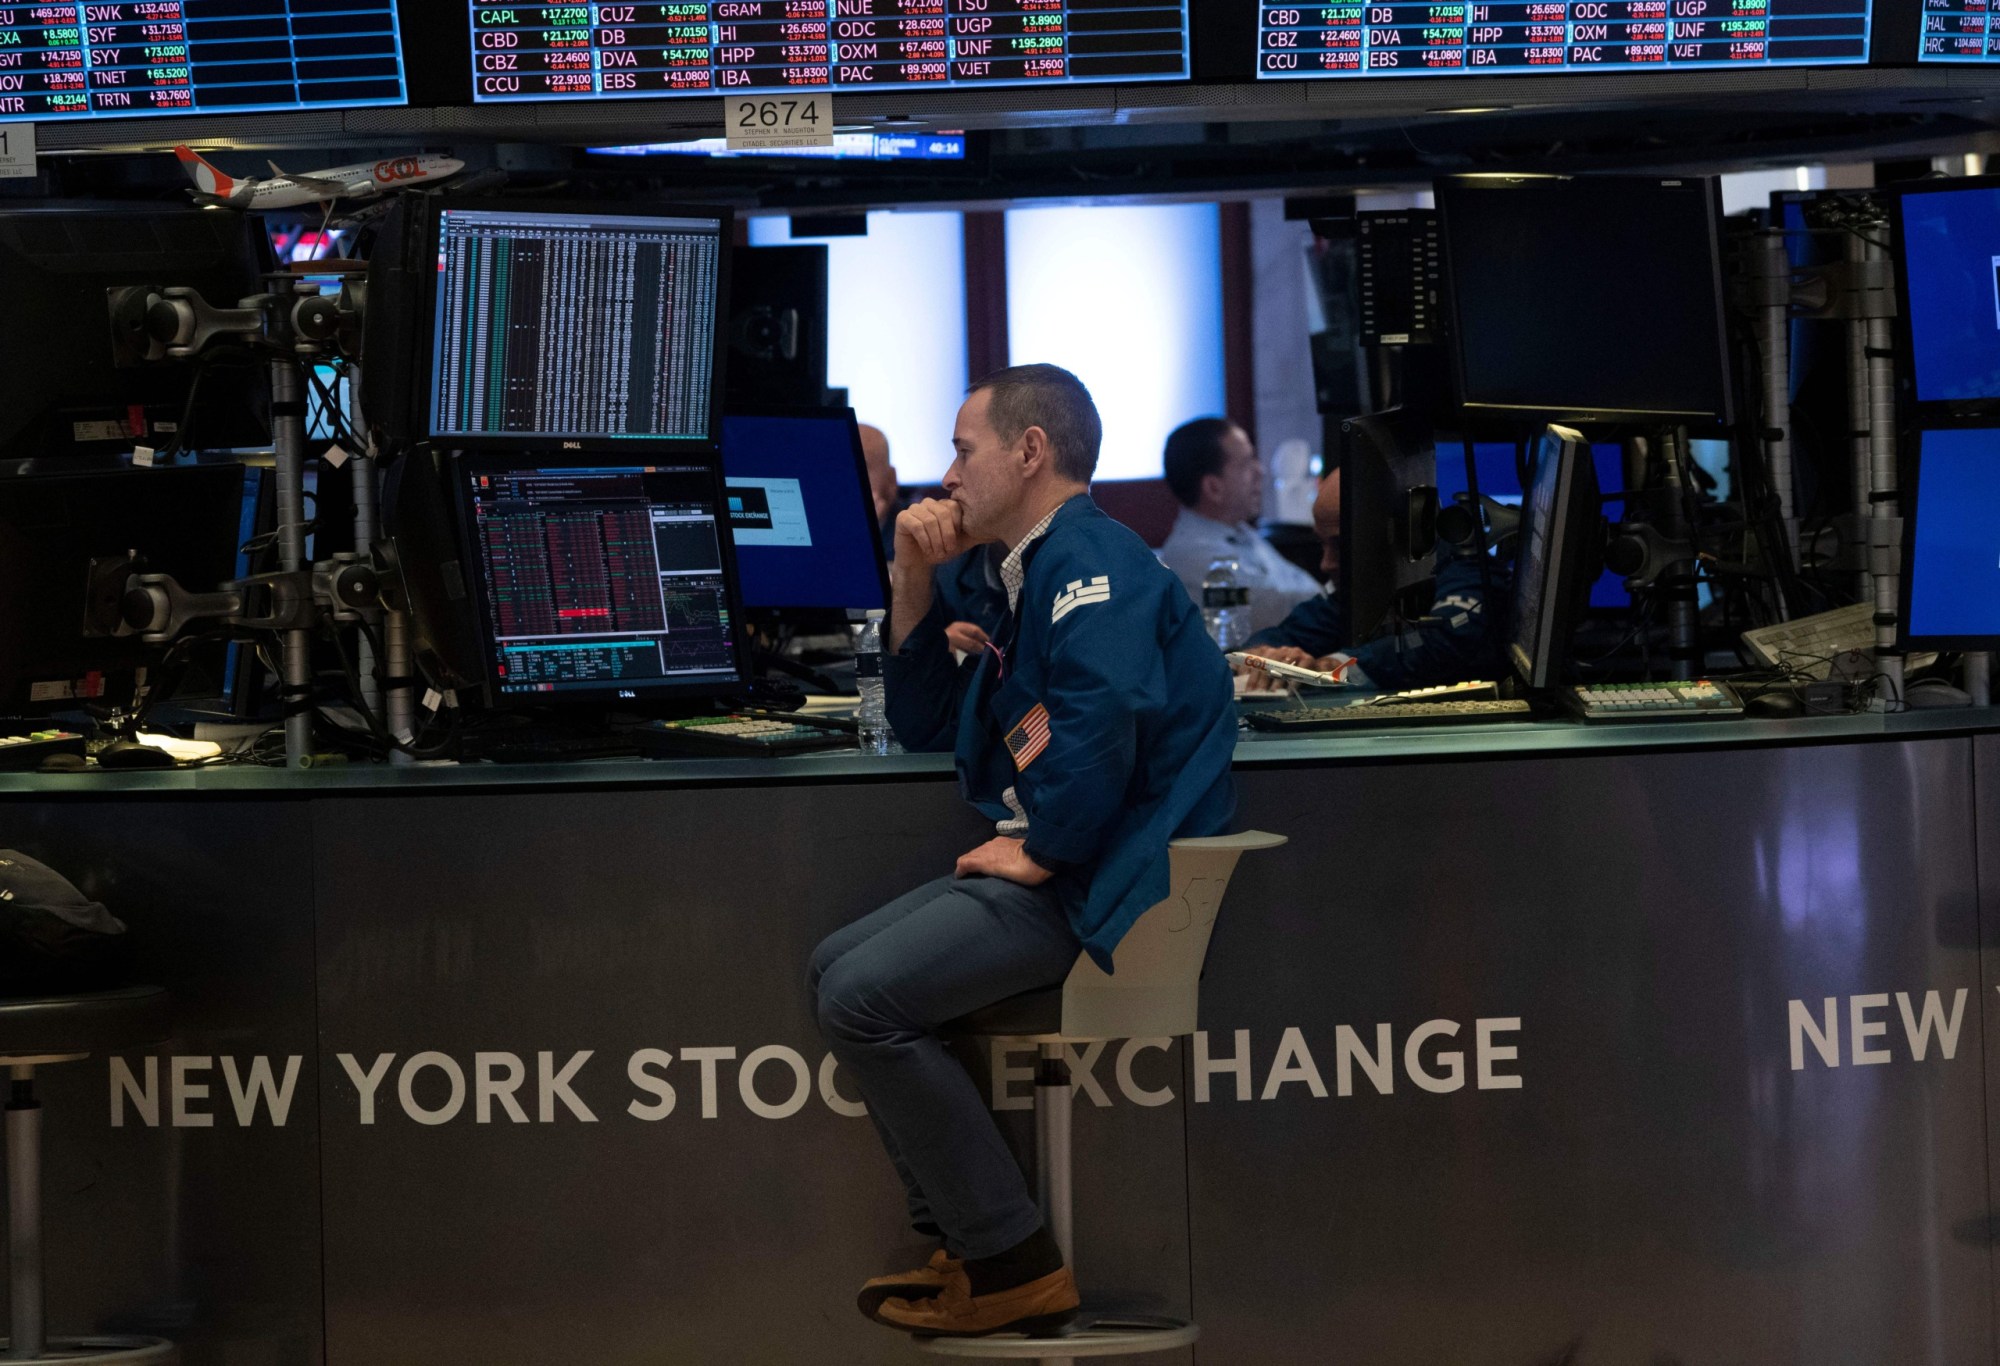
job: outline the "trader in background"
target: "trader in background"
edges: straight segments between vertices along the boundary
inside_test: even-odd
[[[1182,582],[1194,602],[1201,603],[1204,578],[1215,559],[1234,559],[1238,564],[1236,584],[1249,590],[1252,629],[1257,632],[1277,625],[1296,604],[1318,597],[1320,589],[1310,574],[1283,558],[1255,529],[1264,503],[1264,467],[1248,434],[1238,425],[1224,418],[1204,418],[1187,423],[1170,434],[1164,452],[1165,478],[1182,507],[1158,557]]]
[[[1138,537],[1106,516],[1087,494],[1101,444],[1101,421],[1086,388],[1070,373],[1050,365],[1007,369],[976,386],[959,414],[944,500],[927,500],[901,513],[885,675],[891,724],[910,750],[954,749],[962,792],[994,826],[994,837],[958,858],[955,869],[834,934],[814,950],[809,977],[822,1032],[864,1099],[903,1185],[913,1226],[942,1243],[926,1267],[864,1285],[859,1306],[873,1320],[918,1334],[971,1336],[1059,1326],[1080,1304],[1074,1279],[978,1088],[936,1033],[947,1022],[995,1001],[1062,981],[1083,951],[1105,968],[1133,921],[1168,894],[1170,839],[1223,832],[1233,811],[1236,725],[1228,668],[1204,632],[1201,615]],[[936,592],[932,570],[985,543],[1000,546],[1005,610],[976,667],[958,668],[946,637],[954,606]]]
[[[890,445],[886,434],[878,428],[867,424],[860,424],[858,429],[866,465],[877,523],[884,540],[885,549],[893,556],[894,519],[906,504],[901,497],[898,475],[891,461]]]
[[[1477,678],[1498,681],[1506,671],[1499,642],[1508,605],[1512,577],[1504,564],[1470,550],[1458,551],[1440,543],[1432,606],[1423,616],[1393,624],[1361,644],[1352,643],[1346,613],[1329,591],[1298,604],[1281,623],[1253,634],[1244,652],[1325,672],[1336,672],[1353,684],[1389,691],[1438,686]],[[1313,509],[1314,527],[1323,547],[1322,570],[1331,581],[1340,571],[1341,484],[1336,473],[1323,479]],[[1283,682],[1248,669],[1252,687],[1283,688]]]

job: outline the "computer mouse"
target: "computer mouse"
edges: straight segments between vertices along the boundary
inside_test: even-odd
[[[164,750],[132,741],[115,741],[101,749],[94,756],[99,767],[106,769],[161,769],[174,767],[177,761]]]
[[[67,773],[84,771],[87,761],[83,755],[72,753],[54,753],[43,758],[38,765],[38,771],[45,773]]]
[[[1973,706],[1972,697],[1968,692],[1952,685],[1944,678],[1923,678],[1911,682],[1906,686],[1905,701],[1907,707],[1914,709],[1956,708]]]
[[[1774,689],[1749,699],[1744,703],[1746,715],[1763,718],[1790,718],[1804,715],[1803,701],[1793,693]]]

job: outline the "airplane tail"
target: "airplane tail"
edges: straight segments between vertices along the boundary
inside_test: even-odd
[[[185,145],[177,145],[174,154],[187,170],[188,175],[202,195],[227,200],[238,186],[236,181],[204,159]]]

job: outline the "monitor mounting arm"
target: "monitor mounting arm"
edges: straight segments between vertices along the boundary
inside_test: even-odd
[[[277,513],[278,570],[225,584],[212,593],[189,593],[169,576],[139,572],[143,566],[117,561],[103,567],[104,582],[93,583],[97,630],[139,634],[152,643],[168,642],[196,621],[222,621],[238,629],[275,633],[281,646],[286,764],[299,767],[313,751],[311,641],[318,625],[356,621],[374,609],[379,582],[371,564],[358,555],[341,555],[315,565],[307,560],[303,482],[306,404],[302,367],[337,354],[359,361],[366,288],[354,282],[332,297],[288,271],[266,276],[267,291],[228,308],[214,307],[191,288],[140,286],[110,291],[109,306],[115,347],[124,363],[190,362],[219,342],[241,344],[270,357]],[[107,621],[104,605],[116,601],[118,621]]]
[[[350,625],[378,601],[379,582],[370,557],[343,552],[298,573],[279,571],[229,581],[210,592],[188,592],[171,575],[146,573],[130,559],[96,562],[92,567],[92,599],[98,614],[93,623],[102,635],[138,635],[149,644],[167,644],[198,623],[212,623],[247,632],[313,629],[322,619]],[[115,613],[116,622],[103,619]]]

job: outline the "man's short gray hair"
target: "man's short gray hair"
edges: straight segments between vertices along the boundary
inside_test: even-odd
[[[1089,391],[1073,373],[1051,364],[1034,364],[1003,369],[972,385],[968,395],[991,393],[988,420],[1003,441],[1012,444],[1030,427],[1040,427],[1050,439],[1057,475],[1070,482],[1088,484],[1094,475],[1102,444],[1102,421]]]

